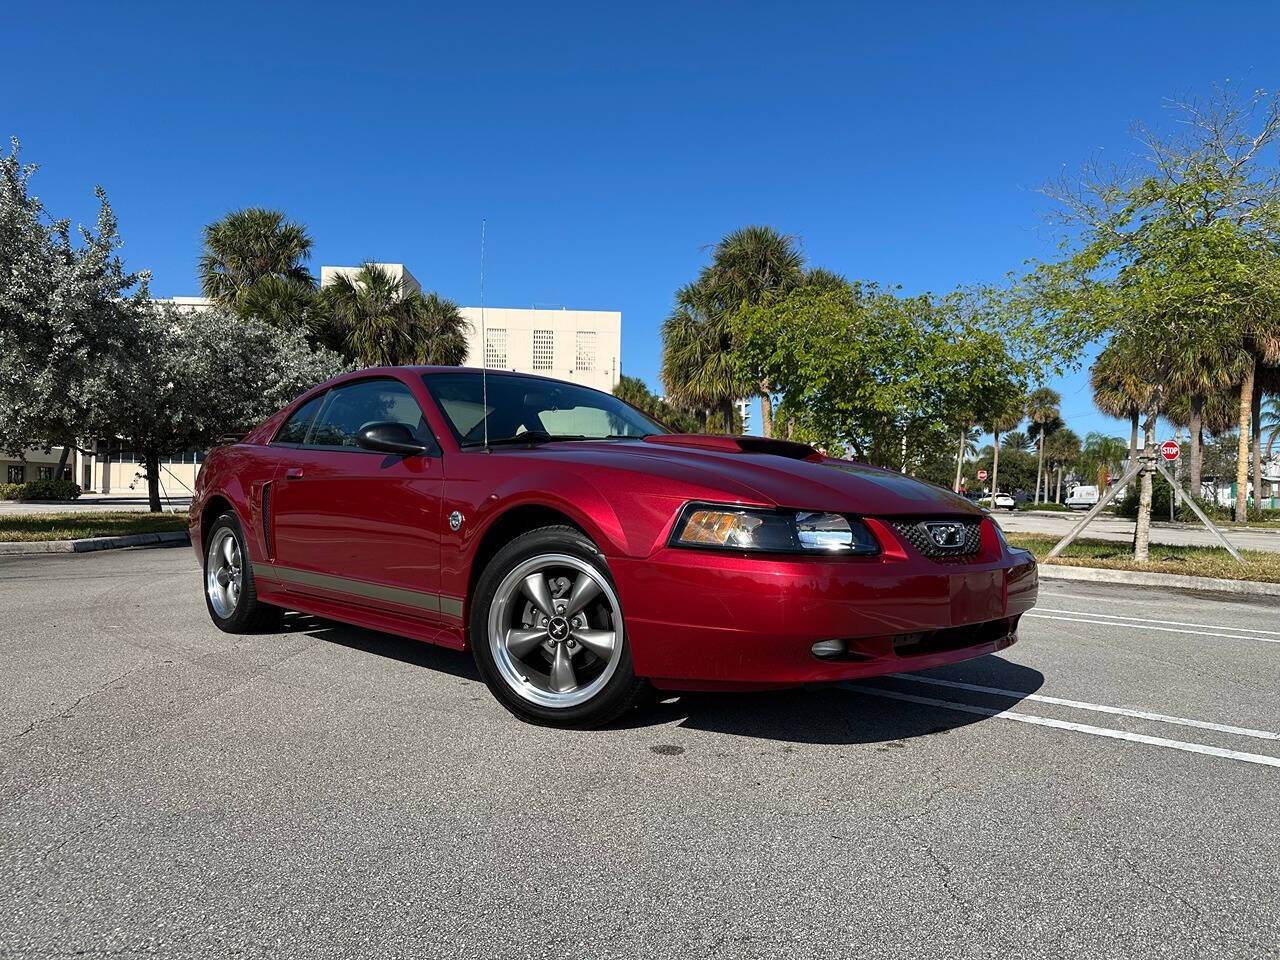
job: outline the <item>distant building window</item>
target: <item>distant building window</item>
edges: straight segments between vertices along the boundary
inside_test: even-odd
[[[532,368],[536,371],[548,371],[553,369],[554,351],[554,332],[550,330],[534,330],[532,336]]]
[[[7,474],[7,479],[9,483],[21,483],[25,482],[25,465],[21,464],[9,464]]]
[[[596,364],[596,336],[595,331],[576,331],[575,369],[580,371],[594,369]]]
[[[39,466],[37,469],[37,478],[40,480],[53,480],[53,467],[47,466]]]
[[[484,357],[484,365],[489,368],[496,369],[507,369],[508,363],[506,328],[491,328],[486,331]]]

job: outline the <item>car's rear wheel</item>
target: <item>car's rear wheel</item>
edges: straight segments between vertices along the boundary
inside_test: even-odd
[[[204,571],[206,604],[211,618],[218,628],[228,633],[242,633],[266,630],[278,625],[283,611],[258,599],[255,580],[242,528],[234,513],[226,512],[218,517],[208,532],[205,545]]]
[[[510,712],[529,722],[559,726],[590,727],[609,722],[637,704],[647,691],[647,683],[634,674],[621,606],[609,570],[595,545],[576,528],[556,526],[543,528],[521,535],[498,551],[480,576],[471,608],[470,637],[477,665],[494,695]]]

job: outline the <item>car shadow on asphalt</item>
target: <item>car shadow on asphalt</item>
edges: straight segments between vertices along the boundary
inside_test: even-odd
[[[408,664],[438,671],[480,683],[482,680],[470,654],[422,641],[401,637],[300,613],[286,612],[281,632],[290,633],[300,632],[325,641]]]
[[[994,711],[1009,709],[1044,685],[1044,676],[1037,670],[994,655],[921,672],[917,676],[1008,691],[998,695],[913,681],[898,677],[876,677],[843,684],[819,685],[783,691],[751,693],[685,693],[668,696],[617,725],[631,727],[675,724],[684,729],[786,742],[828,745],[882,743],[889,750],[912,738],[938,734],[991,719],[990,714],[969,712],[939,705],[885,697],[885,693],[949,702]]]
[[[782,691],[747,693],[658,693],[653,700],[608,726],[616,730],[676,725],[682,729],[796,743],[829,744],[882,743],[887,750],[912,738],[937,734],[990,719],[986,714],[959,711],[938,705],[893,699],[855,689],[860,686],[880,691],[971,705],[992,710],[1008,709],[1043,685],[1045,676],[1035,669],[993,655],[920,672],[916,676],[1019,693],[1015,695],[997,695],[892,677],[869,678],[846,685],[820,685]],[[293,612],[286,614],[282,632],[298,632],[351,649],[482,683],[470,653]]]

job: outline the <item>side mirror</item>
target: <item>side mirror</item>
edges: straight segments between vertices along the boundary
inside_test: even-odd
[[[360,447],[374,451],[408,456],[428,453],[431,448],[417,440],[410,429],[403,423],[391,421],[375,421],[363,425],[357,433],[357,442]]]

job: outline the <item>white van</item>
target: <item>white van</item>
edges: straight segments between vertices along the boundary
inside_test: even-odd
[[[1099,499],[1098,486],[1092,486],[1078,485],[1070,491],[1065,503],[1069,508],[1086,510],[1096,505]]]

